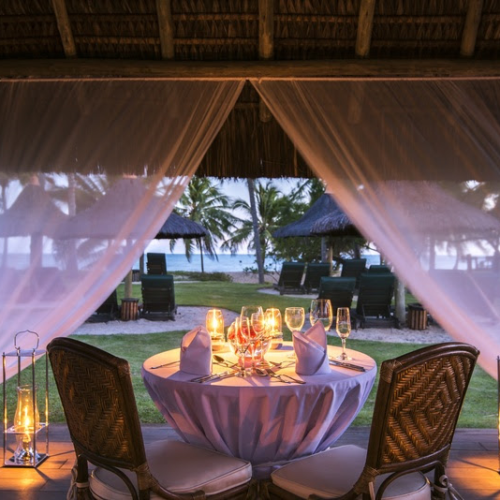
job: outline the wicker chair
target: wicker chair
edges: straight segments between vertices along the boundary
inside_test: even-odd
[[[458,343],[446,343],[426,347],[382,363],[372,425],[367,450],[353,445],[339,446],[290,463],[274,472],[271,477],[272,482],[267,485],[269,498],[295,499],[300,498],[326,498],[342,500],[383,498],[413,500],[431,500],[431,487],[423,473],[434,471],[434,484],[444,488],[446,480],[445,469],[456,425],[466,392],[479,352],[474,346]],[[444,493],[435,488],[434,498],[444,498]]]
[[[159,441],[145,447],[132,386],[128,362],[80,341],[67,338],[58,338],[49,343],[47,350],[77,458],[76,471],[76,484],[71,486],[68,498],[92,498],[106,500],[130,498],[135,499],[160,498],[174,499],[187,498],[234,499],[245,498],[249,489],[252,471],[249,462],[174,440]],[[96,466],[89,479],[88,462]]]

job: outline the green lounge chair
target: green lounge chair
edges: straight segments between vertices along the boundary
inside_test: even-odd
[[[369,317],[379,319],[389,320],[390,324],[399,327],[397,319],[392,315],[391,308],[395,288],[396,278],[393,273],[363,273],[360,278],[359,290],[356,309],[356,316],[362,328],[364,327]]]
[[[86,321],[90,323],[106,322],[118,319],[120,315],[120,309],[118,304],[117,293],[115,289],[102,304],[98,308]]]
[[[142,298],[143,302],[141,316],[149,320],[175,320],[175,316],[177,309],[175,302],[173,275],[142,275],[141,279],[142,289]]]
[[[332,305],[333,316],[336,317],[337,311],[338,308],[343,307],[351,308],[355,287],[356,281],[354,277],[343,278],[341,277],[321,277],[318,297],[320,299],[329,299]],[[357,329],[356,317],[355,313],[351,310],[351,323],[353,328]],[[331,328],[335,328],[334,324]]]
[[[280,292],[280,296],[286,293],[303,293],[302,282],[305,267],[305,263],[293,262],[283,262],[278,284],[273,287]]]
[[[166,275],[167,273],[166,259],[164,253],[147,253],[147,273],[150,275]]]
[[[309,263],[306,268],[306,272],[304,280],[303,286],[305,293],[311,293],[319,290],[320,280],[324,277],[328,277],[330,274],[330,264],[326,263]]]
[[[368,267],[367,272],[372,274],[377,273],[377,274],[384,273],[390,273],[391,271],[390,267],[386,265],[370,265],[372,266]]]
[[[341,277],[352,277],[356,278],[356,289],[360,288],[359,287],[359,278],[362,273],[366,271],[366,258],[362,258],[358,259],[349,259],[343,260],[342,264]]]

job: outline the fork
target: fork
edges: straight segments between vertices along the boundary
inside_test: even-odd
[[[306,382],[302,380],[298,379],[286,374],[278,374],[274,372],[271,368],[265,368],[265,370],[270,377],[276,378],[282,382],[285,383],[292,383],[305,384]],[[288,380],[285,379],[290,379]]]

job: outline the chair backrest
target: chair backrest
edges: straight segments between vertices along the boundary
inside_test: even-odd
[[[300,286],[304,272],[305,268],[305,263],[297,262],[283,262],[278,284],[279,287],[294,286]]]
[[[330,274],[330,263],[309,263],[306,268],[306,272],[304,280],[304,288],[309,292],[313,290],[318,290],[320,285],[320,281],[322,277],[328,277]]]
[[[385,318],[390,317],[390,308],[394,294],[395,282],[395,275],[391,273],[365,273],[360,276],[359,287],[359,291],[356,309],[356,313],[363,317],[370,316],[380,316]]]
[[[391,271],[390,267],[386,265],[371,265],[367,270],[368,273],[390,273]]]
[[[141,278],[143,306],[143,312],[171,312],[175,310],[175,302],[174,281],[172,275],[142,275]]]
[[[106,314],[111,317],[115,317],[118,313],[119,309],[116,288],[99,307],[96,311],[97,314]]]
[[[352,277],[343,278],[341,277],[321,277],[318,298],[325,299],[330,299],[334,316],[336,315],[337,308],[342,307],[351,307],[354,292],[356,283],[356,278]]]
[[[48,344],[47,351],[70,433],[77,455],[82,455],[92,463],[100,466],[133,469],[145,463],[146,459],[141,428],[131,381],[129,363],[125,360],[114,356],[100,349],[70,338],[56,338]]]
[[[359,285],[359,278],[362,273],[366,271],[366,258],[360,258],[358,259],[347,259],[342,261],[341,277],[352,277],[356,278],[356,289]]]
[[[376,475],[392,473],[389,482],[398,476],[412,471],[429,469],[434,466],[437,479],[443,474],[460,412],[479,352],[474,346],[460,343],[445,343],[425,347],[391,360],[383,361],[380,370],[380,377],[375,404],[365,467],[362,475],[358,482],[364,483],[372,481]]]
[[[167,274],[166,258],[164,253],[146,253],[147,261],[147,273],[153,275],[163,275]]]

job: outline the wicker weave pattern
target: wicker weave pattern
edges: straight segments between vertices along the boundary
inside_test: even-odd
[[[394,397],[387,427],[386,443],[382,459],[383,463],[401,462],[418,458],[438,450],[450,442],[454,431],[454,418],[461,406],[465,385],[472,367],[469,359],[449,356],[410,367],[396,376]]]
[[[136,461],[134,450],[130,449],[129,444],[133,442],[120,399],[121,395],[115,390],[119,386],[116,371],[105,367],[101,363],[75,355],[69,352],[53,351],[51,359],[55,377],[58,381],[61,396],[71,434],[76,441],[87,450],[99,455],[132,463]]]

